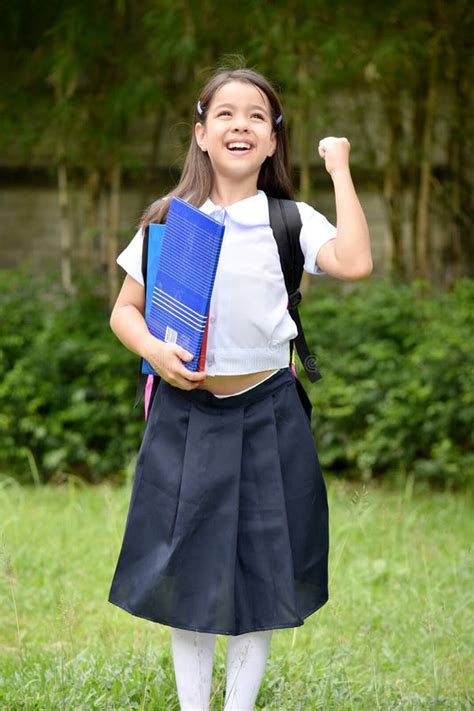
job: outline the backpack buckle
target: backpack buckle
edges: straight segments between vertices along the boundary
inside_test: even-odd
[[[301,292],[300,292],[298,288],[296,291],[289,295],[288,307],[290,311],[291,310],[293,309],[301,302],[302,298]]]

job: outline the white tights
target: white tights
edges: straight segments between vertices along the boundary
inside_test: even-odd
[[[176,683],[181,711],[208,711],[210,698],[213,662],[216,634],[171,628],[172,649]],[[265,630],[227,637],[227,667],[224,711],[253,711],[268,657],[272,634],[272,630]]]

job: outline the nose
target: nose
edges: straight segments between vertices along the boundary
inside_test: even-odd
[[[246,115],[239,113],[240,114],[235,114],[233,124],[232,131],[248,131],[248,119]]]

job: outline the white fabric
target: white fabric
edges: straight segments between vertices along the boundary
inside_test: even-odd
[[[272,630],[265,630],[234,636],[229,636],[227,646],[227,659],[226,692],[224,706],[225,711],[253,711],[264,673],[269,653],[272,636]]]
[[[297,328],[287,309],[288,299],[276,243],[269,222],[269,208],[266,194],[260,190],[254,195],[221,209],[209,199],[199,209],[225,223],[225,232],[211,300],[205,370],[207,375],[236,375],[286,367],[289,363],[289,343],[297,334]],[[302,221],[300,243],[305,258],[304,270],[312,274],[324,273],[316,264],[317,254],[324,243],[336,237],[336,228],[320,213],[306,203],[297,202]],[[137,281],[142,284],[141,261],[143,235],[140,229],[116,261]]]
[[[205,633],[171,628],[172,653],[178,697],[181,711],[205,711],[209,710],[209,704],[212,680],[212,669],[216,635],[211,633]]]
[[[173,661],[177,691],[181,711],[208,711],[211,691],[213,663],[216,635],[211,633],[207,633],[171,628],[171,634]],[[272,636],[272,630],[263,630],[235,636],[227,636],[227,660],[226,687],[224,707],[225,711],[253,711],[267,662]]]

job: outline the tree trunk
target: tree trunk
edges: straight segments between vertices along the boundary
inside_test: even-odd
[[[419,153],[419,147],[422,141],[423,121],[423,111],[418,98],[426,89],[424,80],[422,78],[414,88],[412,97],[413,109],[411,132],[411,138],[412,152],[409,165],[408,178],[410,205],[409,204],[411,242],[410,247],[410,277],[413,278],[416,272],[417,254],[418,249],[417,238],[417,208],[419,199],[420,183],[420,163],[421,157]]]
[[[387,218],[388,228],[386,242],[386,261],[390,278],[395,281],[402,281],[406,279],[406,263],[402,229],[402,187],[400,157],[400,150],[403,134],[401,115],[401,101],[400,92],[397,87],[392,87],[391,91],[384,96],[384,105],[388,131],[388,158],[384,175],[384,196],[387,208]]]
[[[448,157],[450,178],[449,191],[449,203],[447,207],[447,224],[444,232],[445,238],[441,252],[441,271],[444,288],[450,288],[456,279],[461,274],[462,264],[462,245],[461,236],[462,222],[461,218],[462,208],[462,181],[461,177],[462,167],[462,145],[460,140],[462,128],[461,120],[462,110],[460,103],[461,98],[455,80],[453,86],[453,110],[448,149]]]
[[[60,217],[59,221],[60,229],[61,261],[61,280],[63,289],[70,294],[74,293],[74,289],[72,281],[72,228],[71,224],[70,213],[67,168],[64,156],[64,151],[63,146],[60,146],[59,153],[59,159],[57,168],[58,196]]]
[[[416,275],[427,279],[431,276],[432,260],[432,247],[429,217],[432,163],[432,155],[433,135],[437,89],[438,51],[438,39],[435,35],[431,41],[428,53],[428,83],[425,106],[422,140],[422,150],[420,174],[419,194],[416,217],[416,240],[417,244],[416,263]]]
[[[453,83],[454,91],[454,115],[451,130],[450,163],[452,179],[451,196],[451,211],[450,228],[448,234],[453,253],[458,262],[454,277],[459,276],[474,277],[474,242],[472,238],[473,228],[474,203],[470,177],[473,169],[472,158],[473,154],[472,111],[472,94],[470,78],[471,74],[462,64],[462,57],[455,57],[456,64]]]
[[[119,288],[119,279],[118,266],[116,262],[116,258],[118,253],[118,233],[120,214],[121,165],[119,162],[115,162],[111,168],[109,178],[110,183],[109,190],[107,236],[107,258],[108,290],[109,304],[112,309],[118,294]]]

